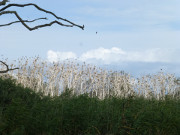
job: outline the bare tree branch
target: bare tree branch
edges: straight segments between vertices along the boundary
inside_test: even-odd
[[[0,62],[5,65],[7,69],[2,71],[0,71],[0,73],[7,73],[9,71],[18,69],[20,68],[13,68],[9,69],[9,67],[5,62],[1,61]]]
[[[7,14],[15,14],[15,15],[18,19],[26,28],[30,30],[30,31],[35,30],[39,28],[46,27],[47,26],[51,26],[51,25],[56,23],[57,24],[62,25],[60,26],[73,27],[73,25],[69,25],[63,24],[62,23],[57,21],[53,21],[47,24],[38,25],[34,27],[32,27],[32,28],[28,26],[18,14],[16,11],[3,11],[5,12],[1,12],[0,15]]]
[[[0,27],[7,26],[11,25],[15,23],[20,23],[20,21],[16,21],[6,24],[4,24],[0,25]],[[37,18],[39,19],[30,20],[32,21],[24,20],[22,21],[24,22],[28,22],[28,23],[37,21],[38,20],[46,19],[47,21],[47,18]]]
[[[0,10],[0,15],[4,14],[8,14],[11,13],[15,14],[18,19],[25,27],[31,31],[32,30],[33,30],[44,27],[49,26],[50,26],[55,23],[56,23],[62,26],[71,27],[75,26],[81,28],[83,31],[84,29],[84,25],[82,26],[76,24],[66,19],[59,17],[52,12],[41,8],[35,4],[31,3],[27,4],[9,4],[1,9]],[[26,24],[24,22],[21,18],[16,11],[4,11],[7,9],[11,7],[25,7],[27,6],[33,6],[37,9],[48,14],[50,14],[54,16],[54,17],[58,19],[69,23],[70,24],[72,25],[70,25],[64,24],[58,21],[54,21],[49,23],[50,24],[39,25],[32,28],[31,28]]]
[[[27,4],[9,4],[6,6],[5,6],[7,2],[10,2],[7,0],[4,0],[0,1],[0,6],[4,6],[4,7],[0,9],[0,16],[2,15],[9,14],[13,14],[17,17],[18,21],[16,21],[5,24],[0,25],[0,27],[7,26],[11,25],[15,23],[20,23],[29,30],[31,31],[40,28],[53,25],[54,24],[56,24],[67,27],[73,27],[75,26],[81,28],[83,31],[84,29],[84,25],[78,25],[68,20],[57,16],[57,15],[50,11],[44,10],[46,9],[41,8],[35,4],[31,3]],[[32,27],[32,28],[28,26],[25,22],[30,23],[30,22],[34,22],[38,20],[44,19],[48,19],[46,18],[39,18],[29,21],[31,20],[23,20],[19,15],[17,12],[18,11],[7,11],[5,10],[11,7],[26,7],[28,6],[33,6],[40,11],[44,12],[53,16],[57,19],[63,21],[67,23],[70,23],[68,24],[64,24],[56,20],[46,24],[39,25]],[[1,61],[0,62],[1,63],[6,66],[7,69],[6,70],[0,71],[0,73],[8,73],[6,72],[13,70],[18,69],[20,68],[13,68],[9,69],[9,67],[5,62]]]

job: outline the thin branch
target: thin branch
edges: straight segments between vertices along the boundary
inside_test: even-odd
[[[0,73],[7,73],[9,71],[18,69],[20,68],[13,68],[9,69],[9,67],[5,62],[1,61],[0,62],[5,65],[7,69],[2,71],[0,71]]]
[[[82,26],[76,24],[66,19],[59,17],[53,13],[54,12],[48,11],[46,10],[41,8],[35,4],[31,3],[27,4],[10,4],[6,6],[1,9],[0,8],[0,12],[1,12],[9,8],[10,7],[20,7],[33,6],[39,10],[41,11],[52,15],[56,18],[64,21],[69,23],[73,26],[75,26],[81,28],[83,31],[84,29],[84,25]]]
[[[60,23],[62,22],[55,21],[53,21],[47,24],[39,25],[38,25],[30,29],[32,29],[33,30],[44,27],[50,26],[56,23],[57,24],[61,25],[62,26],[69,27],[73,27],[73,25],[68,25]]]
[[[20,23],[22,21],[16,21],[6,24],[4,24],[0,25],[0,27],[7,26],[11,25],[15,23]],[[38,20],[46,19],[47,21],[47,18],[37,18],[39,19],[30,20],[32,21],[27,20],[23,20],[23,22],[28,22],[28,23],[37,21]]]
[[[37,30],[36,29],[48,26],[50,26],[56,23],[57,24],[62,25],[60,26],[72,27],[75,25],[70,25],[62,24],[62,23],[57,21],[53,21],[47,24],[39,25],[36,26],[31,28],[31,27],[28,26],[18,14],[16,11],[2,11],[4,12],[0,12],[0,15],[7,14],[15,14],[15,15],[18,19],[25,27],[31,31],[33,30]]]

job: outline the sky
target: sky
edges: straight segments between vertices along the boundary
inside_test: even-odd
[[[22,4],[27,3],[34,3],[45,9],[53,12],[59,16],[67,19],[77,24],[86,26],[84,30],[76,27],[70,28],[55,25],[33,31],[28,31],[25,27],[20,24],[16,24],[6,27],[0,27],[0,54],[10,59],[16,59],[25,56],[30,57],[39,56],[42,58],[46,59],[50,62],[55,61],[59,61],[67,59],[75,59],[89,63],[103,65],[119,70],[123,70],[132,74],[151,73],[158,72],[161,68],[165,72],[170,72],[180,76],[180,37],[180,0],[99,0],[68,0],[64,1],[54,0],[11,0],[10,3],[18,3]],[[11,8],[11,10],[16,10],[22,18],[32,20],[39,17],[47,17],[50,19],[46,21],[39,21],[35,23],[31,23],[28,25],[32,26],[49,22],[55,20],[55,18],[45,13],[40,12],[33,7],[21,8]],[[12,15],[4,15],[0,17],[0,24],[4,24],[13,21],[18,20]]]

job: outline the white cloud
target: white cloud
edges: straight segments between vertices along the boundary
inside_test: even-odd
[[[158,49],[160,48],[151,49],[143,51],[125,51],[120,48],[114,47],[108,49],[101,47],[93,50],[90,50],[81,54],[80,57],[76,57],[78,56],[74,53],[72,52],[56,52],[49,50],[47,54],[48,55],[48,59],[51,63],[53,61],[57,62],[58,60],[73,59],[77,59],[81,61],[91,62],[96,63],[100,63],[109,64],[123,62],[165,62],[169,63],[174,62],[180,62],[180,60],[177,59],[178,53],[179,52],[172,49]]]
[[[75,59],[76,58],[76,54],[72,52],[57,52],[50,50],[47,52],[47,57],[50,62],[54,62],[52,61],[56,62],[59,61],[63,60],[61,61],[68,59]]]
[[[140,62],[170,62],[174,61],[172,57],[173,57],[174,54],[172,53],[175,51],[171,51],[169,50],[168,52],[168,49],[163,49],[157,48],[155,49],[151,49],[140,52],[127,52],[126,59],[127,61]]]
[[[94,59],[104,61],[105,63],[109,63],[118,61],[121,60],[117,57],[125,55],[125,52],[123,51],[119,48],[114,47],[110,49],[106,49],[101,47],[102,48],[100,48],[93,50],[88,51],[82,54],[80,58],[81,61],[85,61],[90,59]]]

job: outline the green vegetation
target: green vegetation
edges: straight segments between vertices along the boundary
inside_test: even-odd
[[[76,96],[71,94],[71,90],[67,89],[62,95],[53,97],[45,96],[40,93],[36,93],[32,90],[28,88],[24,88],[20,85],[16,84],[15,80],[0,78],[0,134],[3,135],[111,135],[175,135],[180,135],[180,100],[166,96],[165,100],[147,99],[140,97],[130,97],[124,98],[112,97],[101,100],[96,97],[92,98],[85,94]]]

